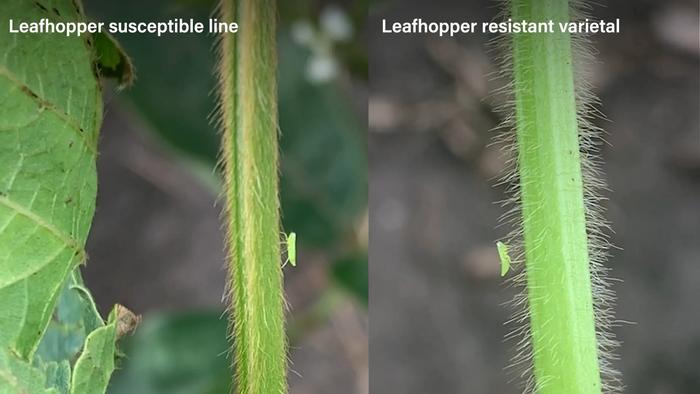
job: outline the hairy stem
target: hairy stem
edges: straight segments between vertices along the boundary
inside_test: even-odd
[[[555,32],[547,34],[515,34],[512,40],[518,158],[523,224],[531,341],[536,392],[541,393],[599,393],[601,388],[588,248],[576,102],[572,61],[571,39],[569,34],[557,32],[557,22],[569,22],[569,5],[567,0],[512,0],[511,13],[514,21],[555,21]]]
[[[286,393],[286,339],[284,329],[284,307],[279,235],[280,227],[278,185],[278,142],[276,64],[276,4],[274,0],[222,0],[220,7],[220,18],[226,22],[239,22],[239,33],[223,35],[220,47],[220,80],[222,136],[222,159],[225,187],[226,213],[230,300],[236,381],[236,391],[240,393]]]

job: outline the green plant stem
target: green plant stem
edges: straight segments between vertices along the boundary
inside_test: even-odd
[[[588,251],[576,103],[572,65],[571,36],[556,31],[557,22],[569,22],[569,5],[567,0],[512,0],[511,11],[513,21],[555,21],[555,32],[547,34],[517,34],[513,36],[513,73],[515,85],[518,160],[524,233],[528,300],[536,392],[541,393],[599,393],[601,388]]]
[[[225,186],[227,236],[231,310],[237,393],[286,393],[286,342],[284,326],[282,275],[280,257],[280,227],[278,185],[278,140],[276,64],[276,4],[274,0],[223,0],[221,4],[221,20],[228,22],[236,21],[240,28],[239,33],[223,35],[220,50],[220,67],[222,131],[222,158]]]

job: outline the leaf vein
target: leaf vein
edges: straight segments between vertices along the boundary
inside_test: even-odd
[[[96,146],[88,140],[83,129],[72,119],[70,115],[60,110],[51,102],[41,97],[35,92],[33,91],[10,71],[4,67],[0,67],[0,74],[19,87],[21,91],[35,101],[42,107],[55,114],[67,124],[78,136],[93,154],[97,154]]]
[[[0,204],[4,205],[12,210],[16,213],[29,219],[40,227],[44,229],[63,242],[68,247],[74,250],[83,257],[85,256],[85,252],[77,240],[66,234],[31,211],[16,203],[5,196],[0,195]]]

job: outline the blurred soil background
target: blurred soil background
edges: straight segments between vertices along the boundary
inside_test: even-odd
[[[90,258],[82,273],[104,315],[117,302],[144,316],[142,325],[122,344],[125,354],[111,383],[108,393],[169,394],[214,394],[231,392],[226,322],[222,300],[226,276],[220,219],[219,182],[215,169],[218,136],[209,118],[215,106],[213,36],[185,34],[168,36],[128,35],[116,36],[135,64],[137,79],[133,87],[119,93],[108,87],[104,123],[100,138],[98,209],[87,246]],[[364,28],[366,6],[322,1],[301,1],[280,6],[279,38],[280,66],[281,190],[284,230],[298,233],[300,249],[297,268],[285,267],[290,345],[290,393],[368,393],[367,248],[366,101],[366,51],[357,33]],[[86,1],[85,8],[92,18],[101,21],[164,21],[177,17],[207,22],[214,4],[207,0],[153,1],[146,5],[141,1],[104,2]]]
[[[490,1],[378,1],[369,12],[370,50],[369,144],[371,263],[370,313],[371,389],[378,393],[518,393],[521,388],[506,371],[514,343],[504,342],[509,309],[501,305],[513,297],[499,276],[499,264],[493,241],[506,234],[507,228],[496,226],[503,210],[496,202],[505,199],[503,188],[494,186],[505,160],[498,148],[489,145],[501,116],[494,109],[501,98],[488,94],[501,83],[491,79],[496,67],[485,43],[492,38],[481,34],[463,35],[455,39],[410,35],[381,35],[381,18],[393,21],[491,21],[497,12],[498,2]],[[602,152],[605,177],[611,189],[604,207],[615,232],[611,238],[616,247],[609,262],[613,277],[623,279],[613,287],[618,295],[617,318],[634,324],[623,324],[614,331],[622,342],[618,363],[629,393],[671,394],[700,392],[700,321],[696,300],[700,299],[700,164],[698,2],[681,0],[665,1],[607,1],[605,6],[593,6],[594,19],[621,19],[621,34],[592,36],[598,62],[592,65],[592,83],[608,119],[596,122],[608,132]]]

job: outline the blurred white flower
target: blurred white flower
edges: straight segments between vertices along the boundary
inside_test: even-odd
[[[322,10],[319,17],[318,28],[309,20],[300,20],[293,23],[290,28],[290,34],[293,41],[309,50],[311,55],[306,66],[306,75],[309,81],[315,83],[324,83],[330,81],[336,77],[340,70],[340,64],[334,53],[334,43],[348,41],[353,37],[354,31],[351,21],[343,9],[334,5],[329,5]]]
[[[319,23],[322,31],[326,33],[333,41],[346,41],[352,38],[354,31],[352,23],[343,9],[335,5],[329,5],[323,9],[320,15]]]
[[[312,82],[320,83],[327,82],[333,79],[337,76],[339,69],[338,63],[335,57],[330,54],[324,53],[320,53],[312,56],[307,65],[307,77]]]
[[[316,33],[313,27],[309,21],[305,20],[300,20],[302,21],[297,21],[292,24],[290,34],[293,40],[298,44],[303,46],[307,46],[311,45],[315,38]]]

